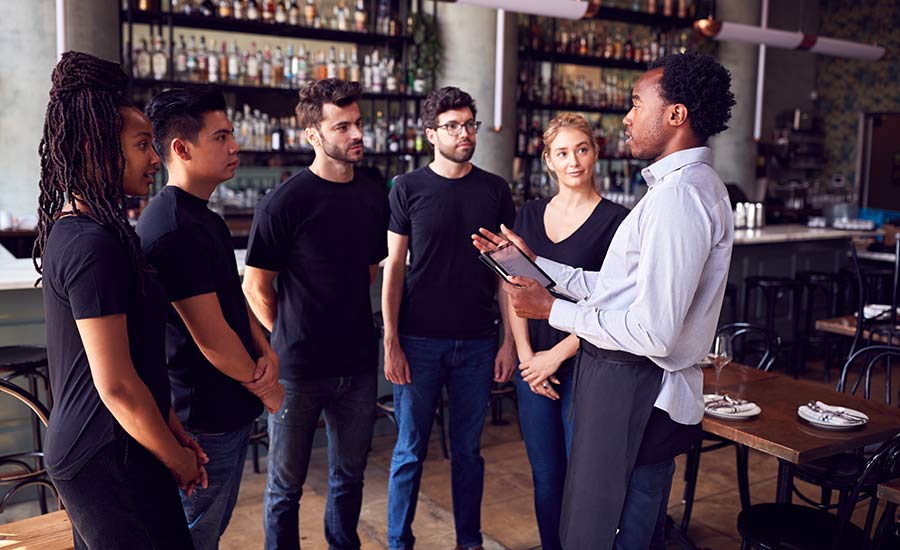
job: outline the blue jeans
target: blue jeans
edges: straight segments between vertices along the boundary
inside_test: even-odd
[[[209,457],[209,462],[206,466],[208,478],[208,485],[207,489],[197,488],[191,497],[180,491],[185,514],[196,550],[215,550],[229,522],[237,499],[252,426],[250,423],[236,430],[220,434],[190,433]]]
[[[484,478],[484,461],[480,454],[480,439],[493,381],[493,367],[498,347],[497,336],[466,340],[455,340],[400,336],[400,343],[410,367],[411,383],[404,385],[394,385],[394,407],[399,433],[392,457],[389,482],[388,521],[388,543],[391,550],[412,549],[415,541],[411,527],[414,519],[421,477],[436,408],[441,404],[442,388],[446,385],[448,393],[452,496],[457,545],[471,548],[481,544],[480,512]]]
[[[553,401],[541,395],[533,393],[518,371],[514,375],[520,425],[533,475],[535,512],[543,550],[555,550],[562,549],[559,538],[560,520],[568,457],[572,439],[572,420],[570,416],[572,403],[573,361],[569,360],[555,373],[561,385],[555,387],[561,399]]]
[[[668,500],[675,468],[674,460],[670,459],[659,463],[636,466],[632,471],[619,525],[619,532],[615,540],[614,550],[666,550],[665,527]]]
[[[324,412],[328,445],[329,479],[324,521],[325,537],[330,549],[360,549],[360,540],[356,531],[362,503],[363,480],[375,417],[377,373],[363,375],[286,383],[286,395],[281,409],[268,417],[269,448],[267,458],[268,472],[263,514],[266,550],[299,550],[299,511],[303,485],[306,478],[315,434],[320,415]]]

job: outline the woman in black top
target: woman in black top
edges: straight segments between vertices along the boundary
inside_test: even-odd
[[[186,434],[171,410],[165,359],[165,320],[167,299],[142,254],[140,244],[125,215],[125,195],[146,195],[160,159],[152,148],[152,128],[142,112],[121,99],[129,79],[118,65],[80,52],[66,52],[54,70],[40,151],[41,165],[38,238],[34,250],[35,267],[42,276],[50,381],[55,400],[46,434],[45,455],[47,469],[71,518],[76,549],[172,549],[193,548],[177,489],[205,485],[204,454]]]
[[[603,199],[596,190],[593,171],[598,154],[598,147],[589,124],[582,116],[565,113],[551,120],[544,134],[544,151],[542,158],[548,173],[558,183],[559,193],[551,198],[532,201],[523,205],[517,216],[514,230],[538,256],[592,271],[599,271],[615,231],[628,212],[627,208]],[[543,549],[561,549],[558,533],[568,455],[572,433],[572,412],[573,359],[580,345],[577,337],[552,328],[546,320],[523,320],[511,312],[510,319],[520,364],[516,382],[520,423],[533,473],[536,515]]]

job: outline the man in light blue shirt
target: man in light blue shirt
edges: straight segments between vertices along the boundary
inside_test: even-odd
[[[712,165],[712,152],[705,145],[709,137],[725,129],[734,101],[728,72],[711,57],[690,53],[665,56],[635,83],[632,108],[624,119],[627,141],[633,157],[655,161],[641,172],[650,189],[619,227],[600,272],[587,272],[534,256],[520,238],[506,229],[502,238],[485,231],[473,237],[476,247],[487,251],[508,238],[521,248],[560,286],[582,299],[575,304],[554,298],[544,287],[528,278],[514,281],[521,286],[503,285],[518,316],[548,320],[555,328],[577,334],[581,340],[575,384],[574,437],[566,484],[561,531],[562,545],[568,550],[665,548],[664,528],[668,496],[674,470],[674,456],[686,451],[699,437],[703,411],[702,374],[696,363],[706,355],[713,339],[724,294],[733,243],[733,217],[726,189]]]

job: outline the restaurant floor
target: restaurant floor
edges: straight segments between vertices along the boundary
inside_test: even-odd
[[[530,468],[515,418],[515,413],[507,402],[505,418],[511,422],[503,426],[492,426],[488,418],[482,439],[482,453],[485,460],[485,488],[482,509],[482,526],[487,550],[510,549],[522,550],[541,548],[534,517]],[[739,549],[740,541],[736,526],[739,504],[735,473],[735,454],[732,447],[702,454],[699,478],[689,534],[698,548],[718,550]],[[419,550],[453,550],[455,542],[450,487],[450,462],[443,459],[435,432],[425,466],[414,530]],[[363,508],[359,529],[363,549],[386,549],[387,479],[394,436],[384,436],[374,439],[367,469]],[[253,474],[252,465],[248,460],[238,503],[231,523],[222,540],[221,550],[241,550],[261,548],[263,538],[261,522],[265,474]],[[322,521],[327,491],[327,457],[324,449],[315,449],[301,504],[301,543],[304,550],[325,550]],[[749,474],[752,503],[775,501],[777,459],[751,450]],[[683,455],[676,460],[677,467],[669,503],[669,514],[679,523],[683,512],[682,500],[684,461]],[[811,367],[802,377],[822,382],[821,370]],[[866,506],[857,507],[854,522],[862,526]],[[817,496],[817,490],[808,485],[805,494]]]
[[[482,454],[485,460],[486,475],[482,512],[482,526],[487,550],[511,549],[520,550],[541,548],[534,517],[530,468],[511,404],[505,402],[506,425],[496,426],[487,421],[482,439]],[[697,491],[688,535],[699,549],[724,550],[739,549],[740,541],[736,526],[739,504],[735,473],[735,452],[729,447],[702,454]],[[455,543],[450,487],[450,461],[443,459],[435,429],[425,465],[414,528],[418,550],[453,550]],[[374,438],[366,473],[363,508],[359,528],[363,550],[386,549],[387,480],[394,435]],[[265,483],[265,459],[260,460],[261,474],[253,473],[252,461],[248,458],[238,502],[230,524],[221,542],[220,550],[255,550],[263,547],[262,514]],[[314,449],[301,506],[301,537],[303,550],[326,550],[322,522],[327,492],[327,461],[325,449]],[[777,468],[777,459],[751,450],[749,476],[752,503],[774,502]],[[681,521],[684,506],[682,502],[684,461],[683,455],[676,460],[677,467],[669,503],[669,513],[676,523]],[[10,505],[0,516],[0,523],[6,523],[38,514],[36,502]],[[829,388],[834,386],[823,382],[821,369],[812,366],[801,376]],[[867,504],[857,507],[853,523],[863,525]],[[895,369],[893,388],[900,387],[900,369]],[[874,377],[873,388],[884,388],[883,377]],[[815,496],[819,492],[807,485],[804,494]],[[883,390],[871,398],[883,403]],[[669,549],[678,549],[678,545],[670,544]]]

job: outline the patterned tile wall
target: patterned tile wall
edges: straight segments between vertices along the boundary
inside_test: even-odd
[[[817,89],[820,95],[820,115],[824,125],[826,159],[826,175],[841,173],[849,183],[855,180],[856,167],[858,112],[900,112],[900,3],[896,0],[820,0],[820,35],[864,43],[874,43],[886,48],[886,54],[881,60],[874,62],[819,55],[815,56],[817,67]]]

